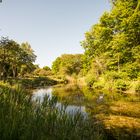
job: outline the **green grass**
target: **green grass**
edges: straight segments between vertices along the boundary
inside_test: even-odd
[[[60,109],[56,108],[57,99],[55,97],[51,100],[46,96],[42,104],[38,101],[33,101],[30,95],[25,91],[20,88],[11,88],[6,85],[1,85],[0,88],[0,139],[3,140],[17,140],[15,139],[22,140],[67,140],[99,140],[106,139],[106,137],[101,125],[95,123],[95,121],[90,119],[91,118],[85,118],[79,111],[75,114],[71,114],[71,115],[67,113],[66,112],[64,108]]]

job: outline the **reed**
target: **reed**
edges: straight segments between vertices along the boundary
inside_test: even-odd
[[[0,136],[1,140],[12,140],[16,139],[27,140],[62,140],[93,140],[97,140],[106,139],[105,136],[102,126],[97,125],[94,121],[89,118],[85,118],[79,111],[75,114],[69,114],[65,111],[65,107],[60,108],[59,110],[56,106],[57,100],[55,97],[51,99],[50,99],[46,96],[42,104],[39,100],[33,101],[30,94],[18,87],[14,89],[11,88],[6,86],[0,86],[1,90],[0,91]]]

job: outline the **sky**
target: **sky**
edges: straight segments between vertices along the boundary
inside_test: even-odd
[[[12,39],[18,42],[18,43],[27,42],[29,43],[37,56],[36,64],[39,64],[40,67],[46,66],[46,65],[51,67],[53,61],[59,56],[63,54],[72,54],[83,53],[84,51],[80,44],[81,41],[84,40],[84,33],[90,29],[92,25],[96,24],[99,20],[100,16],[106,11],[109,11],[110,7],[109,0],[2,0],[2,3],[0,3],[0,36],[7,36]]]

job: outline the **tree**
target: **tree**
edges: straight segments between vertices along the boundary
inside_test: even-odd
[[[50,67],[46,66],[44,66],[43,69],[47,71],[51,71]]]
[[[57,58],[53,63],[52,67],[52,71],[57,74],[59,73],[60,74],[67,75],[71,75],[75,73],[75,74],[79,74],[79,73],[81,70],[83,66],[82,66],[83,64],[82,59],[82,55],[80,54],[73,55],[71,54],[63,54],[62,56]]]
[[[23,73],[23,68],[27,70],[27,68],[31,69],[31,66],[33,69],[33,62],[35,61],[36,57],[33,51],[28,43],[22,44],[21,46],[16,42],[3,37],[0,42],[0,77],[4,79],[9,76],[10,76],[9,73],[10,73],[12,77],[16,77],[22,70]]]
[[[140,70],[140,50],[140,2],[137,0],[128,0],[130,1],[124,0],[113,0],[113,6],[111,11],[109,12],[105,12],[101,17],[99,23],[93,26],[92,27],[85,35],[85,39],[81,44],[84,49],[85,49],[84,58],[84,67],[85,71],[88,71],[92,68],[100,70],[102,75],[106,70],[112,70],[120,72],[126,72],[129,76],[134,72],[130,72],[127,67],[128,67],[133,71],[134,71],[134,67],[136,67],[135,74],[135,78],[137,77]],[[134,65],[135,63],[135,66],[131,67],[129,66],[133,64]],[[102,61],[102,58],[104,58],[104,61]]]

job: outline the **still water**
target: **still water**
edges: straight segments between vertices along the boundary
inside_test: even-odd
[[[56,105],[59,109],[60,108],[64,105],[66,104],[66,112],[69,113],[73,113],[80,112],[85,116],[87,115],[85,107],[85,100],[84,102],[85,98],[84,95],[82,93],[79,88],[75,87],[71,87],[67,86],[66,87],[62,86],[64,87],[50,87],[37,89],[33,91],[33,94],[32,99],[35,100],[39,100],[41,104],[41,102],[43,102],[45,96],[48,96],[49,99],[52,99],[54,95],[55,96],[59,99],[58,100]]]

